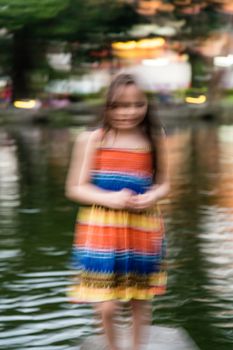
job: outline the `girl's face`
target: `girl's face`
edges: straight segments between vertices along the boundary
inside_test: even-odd
[[[108,116],[111,127],[121,130],[127,130],[135,128],[142,122],[144,118],[147,111],[147,99],[143,92],[139,90],[137,86],[133,84],[128,85],[119,87],[114,96],[114,101],[112,101],[111,106],[108,110]]]

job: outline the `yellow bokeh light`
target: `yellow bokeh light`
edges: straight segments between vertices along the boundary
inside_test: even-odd
[[[120,42],[116,42],[112,44],[112,48],[115,50],[123,50],[142,49],[151,49],[158,48],[164,45],[165,43],[165,39],[161,38],[155,38],[151,39],[143,39],[136,41]]]
[[[201,104],[206,102],[206,97],[205,95],[201,95],[197,97],[186,97],[185,101],[188,103],[193,104]]]
[[[129,41],[127,42],[116,42],[112,44],[113,49],[120,50],[126,50],[135,49],[136,47],[136,41]]]
[[[164,49],[166,43],[165,39],[161,37],[156,37],[158,38],[155,38],[135,40],[124,42],[116,42],[112,43],[112,48],[115,55],[117,57],[125,59],[153,58],[161,55]]]
[[[14,107],[19,108],[26,109],[30,109],[35,108],[36,104],[36,101],[34,100],[23,101],[17,100],[19,101],[14,101]]]

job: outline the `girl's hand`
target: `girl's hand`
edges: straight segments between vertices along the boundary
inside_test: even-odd
[[[106,193],[106,198],[105,196],[106,201],[105,205],[110,208],[113,209],[127,209],[130,207],[132,200],[132,196],[134,196],[134,192],[128,189],[123,189],[121,190],[116,192]]]
[[[136,195],[132,195],[128,204],[130,209],[135,211],[144,210],[153,207],[156,203],[157,201],[166,196],[167,196],[168,192],[169,192],[170,186],[168,182],[164,182],[163,184],[158,185],[154,185],[153,187],[143,194]]]
[[[135,195],[131,196],[130,201],[128,204],[130,209],[133,210],[137,211],[144,210],[150,208],[154,206],[157,200],[157,197],[154,191],[147,191],[146,193],[142,194]]]

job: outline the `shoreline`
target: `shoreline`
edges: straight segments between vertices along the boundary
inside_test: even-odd
[[[13,107],[9,107],[6,109],[0,109],[0,125],[14,124],[41,123],[55,125],[72,125],[83,126],[91,124],[98,119],[98,117],[101,113],[102,105],[92,103],[80,102],[78,103],[72,103],[68,106],[63,108],[42,108],[35,110],[17,109]],[[169,105],[159,105],[155,106],[155,110],[159,118],[165,126],[174,125],[181,123],[188,123],[200,120],[213,121],[227,123],[233,123],[233,104],[225,104],[221,102],[206,106],[190,105],[185,104]]]

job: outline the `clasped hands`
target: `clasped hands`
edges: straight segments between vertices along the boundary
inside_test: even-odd
[[[156,195],[155,190],[149,190],[143,194],[137,194],[131,190],[127,189],[122,189],[122,190],[115,192],[113,192],[109,193],[110,200],[109,201],[109,207],[115,209],[125,209],[135,211],[139,211],[147,209],[151,207],[155,204],[157,200],[157,196]]]

